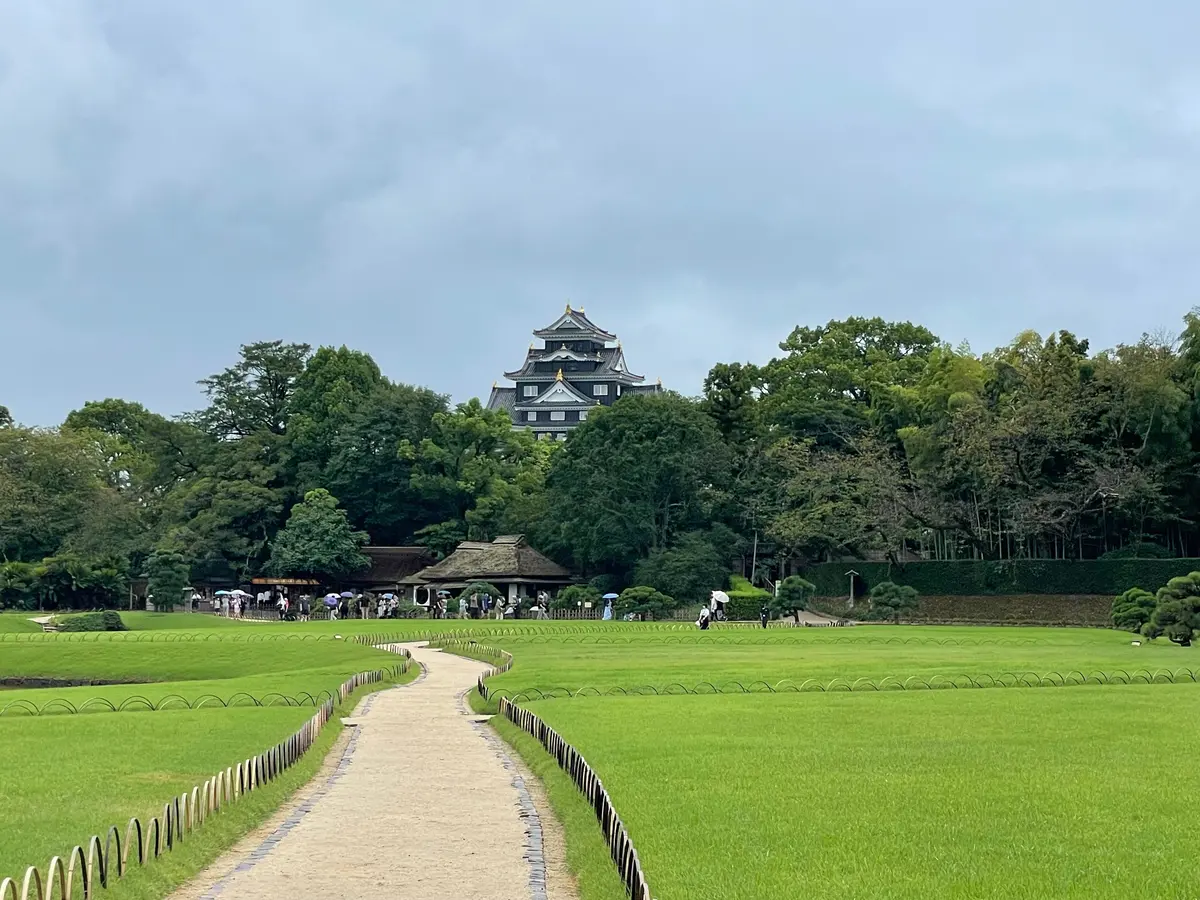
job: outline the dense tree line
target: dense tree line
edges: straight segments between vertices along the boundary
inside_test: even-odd
[[[757,580],[787,574],[809,561],[844,558],[1011,559],[1199,555],[1197,453],[1200,449],[1200,316],[1192,313],[1178,337],[1153,337],[1098,353],[1069,331],[1044,338],[1031,332],[985,354],[947,345],[922,326],[859,318],[794,329],[767,364],[723,363],[712,368],[700,399],[666,395],[631,397],[596,413],[563,444],[540,442],[474,400],[451,408],[446,396],[386,379],[368,354],[270,341],[243,346],[237,364],[200,382],[207,404],[195,413],[170,419],[125,400],[90,401],[54,429],[23,428],[0,406],[0,604],[95,605],[119,593],[133,576],[158,571],[163,584],[220,573],[240,581],[284,568],[317,569],[330,576],[362,566],[361,545],[420,543],[443,555],[461,541],[521,531],[552,556],[615,587],[641,583],[674,597],[698,596],[732,568]],[[305,557],[313,534],[329,535],[337,550]]]

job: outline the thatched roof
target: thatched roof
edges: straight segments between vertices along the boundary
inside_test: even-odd
[[[522,535],[498,537],[494,542],[464,542],[444,560],[419,572],[419,578],[433,583],[502,580],[546,581],[564,583],[571,581],[570,572],[529,546]]]

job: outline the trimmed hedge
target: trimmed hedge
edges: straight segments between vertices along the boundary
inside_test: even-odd
[[[849,577],[845,574],[853,569],[859,574],[855,586],[855,597],[865,597],[874,585],[887,581],[914,587],[922,596],[961,596],[968,597],[1022,595],[1099,595],[1116,596],[1133,587],[1154,591],[1174,578],[1200,569],[1200,558],[1174,559],[1113,559],[1107,560],[933,561],[911,562],[900,566],[885,562],[842,562],[817,564],[804,569],[803,576],[817,586],[817,596],[825,598],[845,597],[849,589]]]
[[[742,576],[734,574],[730,576],[730,587],[727,593],[730,600],[726,607],[726,615],[730,621],[758,621],[762,606],[770,601],[772,596],[771,592],[754,586],[749,580]]]
[[[128,630],[120,615],[114,611],[106,611],[72,616],[63,620],[58,627],[60,631],[73,632],[124,631]]]
[[[933,624],[976,624],[1109,626],[1112,597],[1105,595],[1062,595],[1024,594],[1020,595],[948,596],[920,596],[916,610],[902,615],[901,622]],[[817,600],[813,607],[826,614],[863,620],[869,608],[865,599],[857,601],[854,609],[849,609],[844,598]]]

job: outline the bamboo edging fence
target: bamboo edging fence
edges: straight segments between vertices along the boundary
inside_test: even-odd
[[[603,783],[582,754],[539,717],[501,695],[499,699],[499,712],[524,731],[537,739],[565,773],[569,775],[594,811],[614,863],[629,895],[634,900],[653,900],[638,853]],[[430,643],[444,650],[498,663],[478,678],[477,689],[486,701],[491,695],[485,679],[511,670],[514,659],[509,652],[462,640],[444,640]]]
[[[82,845],[76,845],[67,856],[67,862],[57,855],[48,862],[44,875],[36,866],[29,866],[20,885],[11,876],[0,880],[0,900],[71,900],[78,882],[85,900],[96,897],[96,886],[107,889],[114,876],[120,880],[127,873],[132,851],[140,867],[170,850],[202,825],[206,819],[251,792],[270,783],[298,762],[314,743],[339,706],[360,687],[381,682],[388,673],[408,671],[409,652],[397,647],[380,647],[405,657],[401,666],[358,673],[340,685],[335,694],[319,706],[316,713],[299,730],[271,748],[222,771],[164,804],[163,813],[144,822],[132,816],[122,833],[116,824],[109,828],[102,842],[100,835],[93,835]]]

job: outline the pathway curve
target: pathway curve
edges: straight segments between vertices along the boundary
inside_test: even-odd
[[[171,900],[269,900],[315,898],[326,900],[395,900],[572,900],[574,893],[558,859],[551,859],[549,885],[544,857],[547,844],[555,857],[562,852],[557,833],[544,840],[543,825],[556,830],[557,823],[539,818],[540,791],[464,706],[463,697],[486,667],[480,663],[414,645],[406,645],[426,670],[419,681],[372,695],[362,703],[336,764],[330,765],[272,821],[273,830],[249,837]]]

